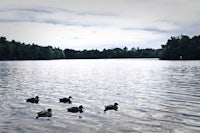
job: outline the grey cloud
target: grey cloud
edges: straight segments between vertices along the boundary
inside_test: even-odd
[[[0,9],[1,14],[3,11],[4,13],[7,12],[19,13],[20,12],[25,12],[29,13],[27,12],[32,13],[54,13],[50,10],[46,9],[30,8],[3,8],[5,9]]]
[[[88,10],[89,11],[73,10],[59,8],[43,7],[37,7],[35,8],[14,8],[8,9],[10,8],[6,9],[0,9],[0,12],[13,12],[17,14],[17,13],[24,12],[34,14],[42,13],[46,14],[61,13],[72,14],[77,15],[81,15],[85,16],[83,15],[98,16],[109,16],[107,17],[114,16],[119,16],[118,14],[110,12],[96,12]]]
[[[72,25],[77,25],[85,27],[94,26],[106,26],[106,24],[102,24],[98,22],[94,23],[95,22],[88,21],[82,22],[84,21],[79,21],[80,17],[82,17],[86,16],[91,19],[94,17],[110,17],[117,16],[117,14],[106,12],[97,12],[87,11],[71,10],[59,8],[55,8],[41,7],[37,8],[31,7],[33,8],[19,8],[5,9],[1,9],[1,14],[5,14],[8,13],[12,15],[1,15],[4,17],[0,17],[0,22],[29,22],[48,23],[53,24]],[[56,17],[56,15],[62,15],[61,18]],[[73,18],[71,17],[69,20],[68,16],[75,16]]]
[[[122,28],[122,30],[131,30],[138,31],[136,30],[141,31],[139,30],[144,31],[156,32],[160,32],[164,33],[168,32],[168,31],[156,28],[157,27],[154,27],[150,28],[152,27],[146,28],[136,28],[128,27],[124,27],[126,28]]]
[[[46,20],[38,21],[37,22],[41,23],[56,24],[60,24],[70,26],[76,26],[87,27],[96,26],[98,25],[91,24],[80,22],[74,22],[69,20],[69,21],[56,20],[52,19],[44,19]]]
[[[93,26],[98,27],[102,27],[102,26],[104,27],[108,25],[100,24],[93,24],[81,22],[65,21],[60,21],[56,20],[56,21],[52,19],[37,20],[33,19],[22,19],[24,20],[18,19],[0,19],[0,23],[13,23],[24,22],[28,22],[41,23],[56,24],[54,25],[59,24],[70,26],[74,26],[89,27],[95,27]]]
[[[193,23],[189,25],[182,25],[182,28],[179,29],[171,32],[172,35],[175,36],[183,34],[187,35],[191,35],[191,37],[197,35],[199,35],[200,27],[199,23],[198,22],[194,22],[196,23]]]
[[[13,11],[18,11],[27,12],[36,13],[40,13],[51,14],[54,12],[51,10],[47,9],[43,9],[29,8],[19,8],[21,9],[16,9]]]
[[[98,16],[106,16],[110,17],[114,16],[115,17],[120,16],[117,14],[106,12],[91,12],[93,11],[89,12],[90,11],[86,12],[80,12],[78,13],[77,11],[77,15],[85,15]]]
[[[21,22],[21,20],[18,20],[14,19],[16,20],[12,19],[0,19],[0,23],[8,23]]]

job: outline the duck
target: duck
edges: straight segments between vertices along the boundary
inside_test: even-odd
[[[34,97],[36,98],[32,98],[26,99],[26,102],[34,103],[38,103],[39,101],[39,96]]]
[[[37,113],[38,116],[35,118],[38,119],[40,117],[52,117],[52,109],[50,108],[48,109],[46,110],[48,111],[42,111]]]
[[[69,111],[67,112],[78,113],[78,112],[82,113],[84,111],[81,109],[84,109],[82,105],[78,106],[80,107],[73,107],[66,109]]]
[[[73,97],[69,96],[68,98],[60,98],[59,101],[64,103],[68,103],[71,104],[72,103],[71,98]]]
[[[114,105],[109,105],[105,106],[104,112],[105,111],[109,110],[113,110],[117,111],[118,109],[118,103],[114,103]]]

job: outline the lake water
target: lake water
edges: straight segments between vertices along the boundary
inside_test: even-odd
[[[0,61],[0,133],[36,133],[40,132],[57,133],[72,133],[76,132],[93,133],[113,133],[121,132],[142,133],[146,132],[169,133],[200,133],[200,61],[161,61],[157,59],[101,59],[97,60],[61,60],[39,61]],[[37,112],[48,109],[50,107],[53,111],[53,117],[49,118],[43,118],[35,119]],[[83,105],[85,112],[76,114],[67,112],[68,107]],[[113,104],[118,101],[119,107],[118,111],[108,111],[104,113],[104,106],[108,104]],[[40,98],[39,104],[25,103],[26,99],[38,95]],[[72,104],[59,103],[59,98],[73,96]]]

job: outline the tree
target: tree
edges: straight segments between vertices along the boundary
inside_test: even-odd
[[[21,43],[14,40],[10,41],[11,42],[7,41],[5,37],[0,37],[0,60],[28,60],[45,59],[58,59],[65,58],[65,56],[62,50],[58,48],[53,48],[50,46],[48,46],[44,47],[33,44],[32,45],[28,44]]]
[[[166,45],[162,45],[162,51],[160,57],[160,59],[177,60],[182,59],[186,60],[196,59],[200,59],[200,37],[194,36],[193,38],[189,38],[189,37],[185,35],[181,35],[181,37],[170,37],[172,38],[168,40]]]

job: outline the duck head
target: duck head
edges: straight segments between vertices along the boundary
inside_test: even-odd
[[[119,103],[114,103],[114,106],[117,106],[118,104]]]
[[[81,106],[80,104],[79,109],[84,109],[82,105]]]
[[[47,112],[52,112],[52,109],[48,108],[50,109],[47,109]]]

